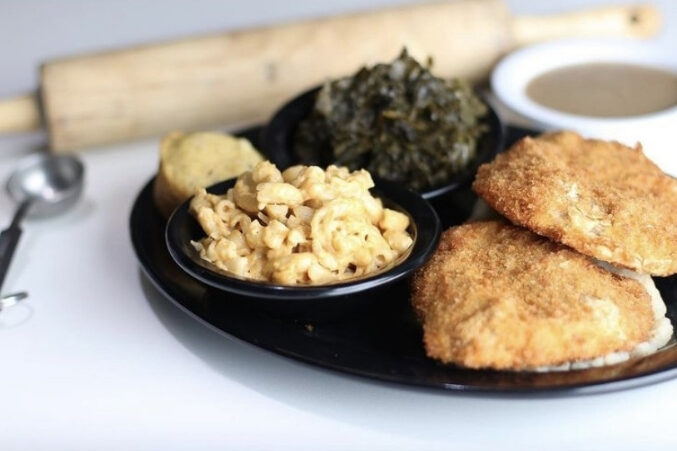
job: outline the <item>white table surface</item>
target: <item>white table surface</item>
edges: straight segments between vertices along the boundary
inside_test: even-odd
[[[4,291],[30,290],[30,299],[0,314],[0,450],[209,449],[381,449],[385,450],[438,449],[675,449],[677,438],[674,418],[677,407],[677,380],[622,392],[566,398],[464,396],[388,385],[324,370],[289,360],[215,333],[185,315],[157,293],[140,272],[129,240],[128,219],[134,198],[156,169],[156,139],[81,153],[87,171],[84,199],[71,211],[56,219],[28,222]],[[37,64],[49,57],[189,34],[358,9],[394,1],[279,2],[258,0],[244,2],[170,1],[131,2],[35,1],[0,1],[0,54],[4,57],[0,74],[0,96],[15,94],[35,87]],[[20,138],[0,138],[0,181],[6,178],[20,157],[45,145],[43,134]],[[585,1],[547,2],[508,1],[516,13],[554,11],[582,5]],[[677,14],[675,2],[662,1],[669,29],[652,44],[674,49]],[[4,191],[0,193],[0,225],[9,221],[14,207]]]

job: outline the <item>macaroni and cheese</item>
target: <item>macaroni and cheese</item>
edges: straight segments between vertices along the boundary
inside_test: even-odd
[[[381,200],[372,196],[368,190],[375,185],[370,175],[366,170],[350,171],[345,167],[329,166],[326,171],[316,166],[292,166],[281,173],[271,162],[263,161],[237,179],[235,186],[224,195],[212,195],[201,189],[192,200],[190,209],[208,236],[192,244],[203,259],[210,262],[225,272],[247,278],[287,285],[328,283],[363,276],[391,265],[411,247],[413,240],[408,230],[410,223],[408,215],[383,207]]]

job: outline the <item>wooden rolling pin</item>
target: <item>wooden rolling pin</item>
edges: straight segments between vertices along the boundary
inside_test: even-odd
[[[350,74],[362,65],[391,61],[405,45],[412,55],[422,61],[428,56],[434,57],[434,72],[442,77],[457,76],[478,79],[486,76],[496,61],[512,48],[547,39],[569,36],[605,36],[646,37],[655,34],[660,27],[660,14],[651,6],[619,6],[548,16],[512,17],[502,0],[462,0],[451,2],[434,2],[258,29],[241,31],[47,62],[42,67],[39,94],[22,96],[0,102],[0,132],[27,131],[46,125],[51,148],[59,152],[160,134],[174,129],[191,130],[266,120],[281,103],[297,93],[326,79]]]

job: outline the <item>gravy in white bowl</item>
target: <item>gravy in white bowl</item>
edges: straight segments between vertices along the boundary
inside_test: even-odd
[[[532,79],[526,87],[528,97],[546,107],[566,113],[592,117],[624,117],[639,116],[664,110],[677,105],[677,75],[664,70],[641,65],[621,63],[585,63],[565,66],[550,70]]]

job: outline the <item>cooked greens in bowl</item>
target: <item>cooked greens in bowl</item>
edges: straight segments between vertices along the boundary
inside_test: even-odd
[[[489,109],[466,82],[455,79],[447,80],[434,76],[431,72],[432,60],[423,66],[410,56],[405,49],[394,62],[361,69],[354,75],[326,83],[318,92],[312,110],[298,123],[292,140],[293,154],[298,162],[317,165],[338,164],[352,169],[365,168],[377,177],[403,183],[411,189],[421,192],[446,184],[454,175],[464,170],[477,155],[479,140],[490,130],[486,120]]]

